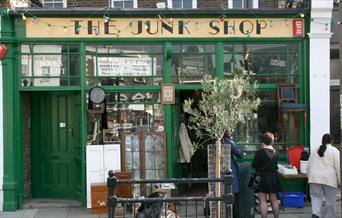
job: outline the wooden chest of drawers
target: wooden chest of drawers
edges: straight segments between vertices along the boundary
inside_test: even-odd
[[[107,213],[108,210],[107,205],[107,201],[108,193],[107,184],[105,183],[92,183],[91,186],[91,199],[92,213],[94,214],[103,213]],[[117,188],[116,193],[117,197],[132,197],[132,190],[131,185],[125,184],[119,184]],[[132,173],[130,172],[118,172],[113,174],[119,179],[132,179]]]
[[[102,213],[107,213],[108,209],[107,208],[107,199],[108,195],[107,184],[105,183],[94,183],[92,184],[91,185],[91,194],[92,200],[91,198],[92,212],[93,214]]]

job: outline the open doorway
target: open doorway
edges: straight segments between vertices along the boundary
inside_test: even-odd
[[[182,106],[186,99],[194,99],[196,107],[196,102],[200,99],[201,95],[201,91],[195,90],[183,90],[178,93],[180,101],[180,114],[179,112],[180,120],[180,124],[184,123],[186,127],[186,130],[191,142],[200,145],[195,151],[191,157],[189,162],[185,162],[181,163],[181,177],[204,178],[208,178],[208,168],[207,147],[211,140],[204,139],[197,136],[194,130],[191,130],[188,126],[189,119],[189,115],[184,112]],[[199,195],[199,193],[203,193],[203,194],[207,193],[208,188],[208,184],[192,184],[185,188],[185,191],[188,196],[193,194],[194,195]],[[181,133],[182,129],[180,127],[179,136],[184,134]],[[180,149],[183,147],[180,141]]]

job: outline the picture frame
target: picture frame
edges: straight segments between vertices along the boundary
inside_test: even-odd
[[[161,100],[160,98],[161,104],[174,104],[175,102],[175,84],[161,84]]]

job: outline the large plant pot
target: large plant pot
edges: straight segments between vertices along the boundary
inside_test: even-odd
[[[222,144],[221,147],[221,176],[222,176],[228,171],[230,171],[231,161],[231,149],[230,144]],[[216,148],[215,144],[211,144],[209,145],[208,146],[208,178],[215,178],[216,160]],[[210,202],[209,207],[210,207],[210,211],[209,215],[211,218],[215,218],[216,216],[216,203],[214,202]],[[214,196],[215,196],[215,183],[209,183],[208,186],[209,195]],[[225,214],[225,207],[223,203],[221,203],[221,215]],[[224,186],[225,185],[221,184],[221,196],[224,192]],[[223,217],[225,216],[220,216]]]

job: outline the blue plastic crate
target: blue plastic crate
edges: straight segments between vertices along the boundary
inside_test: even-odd
[[[304,200],[305,194],[301,192],[286,192],[285,197],[285,205],[283,201],[282,204],[285,208],[289,208],[293,207],[298,208],[304,207]],[[279,197],[282,202],[283,200],[283,193],[281,192],[279,192]]]

